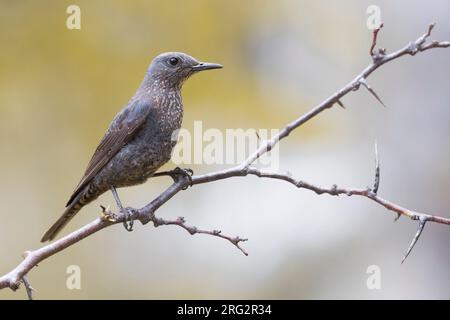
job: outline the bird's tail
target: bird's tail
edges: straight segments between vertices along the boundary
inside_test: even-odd
[[[50,228],[44,235],[41,240],[41,242],[52,241],[57,235],[67,224],[80,210],[83,206],[96,199],[98,196],[97,194],[93,194],[93,192],[88,188],[81,192],[76,195],[73,199],[67,206],[65,210],[61,216]]]

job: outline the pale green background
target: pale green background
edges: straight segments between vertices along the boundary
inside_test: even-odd
[[[203,60],[223,63],[225,69],[195,76],[183,87],[186,112],[184,128],[192,128],[193,120],[202,120],[205,128],[278,128],[299,116],[347,82],[368,64],[371,33],[366,27],[366,9],[369,4],[380,5],[385,26],[380,35],[380,44],[391,52],[422,34],[430,22],[438,22],[432,38],[450,40],[449,1],[217,1],[4,1],[0,1],[0,274],[6,273],[20,261],[22,251],[38,247],[42,234],[59,215],[110,120],[135,91],[152,57],[163,51],[183,51]],[[248,177],[199,186],[179,194],[157,213],[165,217],[183,216],[195,225],[249,238],[245,245],[250,254],[247,258],[225,241],[204,236],[191,236],[176,227],[137,226],[130,234],[119,225],[100,232],[44,262],[28,276],[37,291],[38,299],[280,298],[450,298],[450,228],[431,223],[405,265],[399,263],[416,229],[416,223],[403,219],[393,224],[394,215],[366,199],[322,196],[281,183]],[[336,108],[322,114],[281,143],[281,169],[318,184],[363,187],[372,184],[374,140],[378,141],[382,166],[380,195],[413,209],[450,217],[449,183],[450,50],[435,50],[413,57],[405,57],[378,70],[369,81],[389,107],[383,108],[363,89],[344,98],[347,110]],[[147,203],[171,182],[167,179],[159,179],[120,192],[125,203],[137,207]],[[110,193],[83,210],[64,232],[78,228],[99,215],[99,204],[114,204]],[[65,27],[67,5],[78,4],[82,11],[82,30],[72,32]],[[66,290],[66,267],[79,264],[82,271],[82,290]],[[373,291],[366,289],[366,268],[373,263],[381,267],[382,289]],[[25,291],[1,290],[0,299],[25,299]],[[199,173],[220,169],[220,165],[192,167]]]

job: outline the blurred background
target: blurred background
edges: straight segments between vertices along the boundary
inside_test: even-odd
[[[224,69],[195,76],[183,88],[185,111],[184,128],[191,129],[195,120],[203,120],[203,128],[280,128],[313,107],[348,82],[370,62],[371,31],[366,27],[368,5],[378,4],[385,27],[380,33],[379,44],[390,52],[419,37],[431,22],[437,22],[432,39],[450,40],[449,1],[394,1],[217,1],[4,1],[0,2],[0,249],[0,274],[7,273],[20,262],[23,251],[40,247],[39,239],[60,214],[111,119],[133,95],[153,57],[164,51],[184,51],[202,60],[223,63]],[[394,214],[366,199],[317,195],[285,183],[249,177],[222,181],[195,187],[177,195],[156,213],[167,218],[185,217],[188,222],[202,228],[220,228],[224,233],[250,238],[244,245],[250,256],[246,257],[226,241],[201,235],[191,236],[177,227],[136,226],[133,233],[126,232],[121,225],[108,228],[39,264],[28,276],[40,299],[204,299],[208,298],[303,299],[355,298],[359,299],[450,298],[450,228],[430,223],[406,263],[399,263],[415,232],[418,224],[403,218],[394,224]],[[299,129],[280,144],[280,170],[320,185],[362,187],[372,185],[374,164],[374,141],[378,142],[381,165],[380,195],[410,209],[450,217],[449,183],[450,129],[449,50],[439,49],[394,61],[375,72],[368,80],[388,107],[384,108],[363,89],[342,99],[348,109],[332,108]],[[136,207],[143,206],[170,184],[170,179],[158,178],[136,187],[118,190],[125,204]],[[77,229],[100,215],[99,205],[115,204],[109,192],[80,212],[63,233]],[[73,3],[81,7],[81,30],[66,29],[67,7]],[[67,267],[72,264],[81,267],[81,290],[66,289]],[[369,290],[366,285],[368,266],[377,264],[381,272],[381,290]],[[24,289],[17,292],[0,290],[0,299],[26,299]],[[205,173],[225,166],[193,165],[195,173]]]

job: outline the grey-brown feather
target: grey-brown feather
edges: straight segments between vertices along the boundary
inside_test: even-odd
[[[176,143],[176,133],[181,126],[183,115],[183,108],[181,96],[181,87],[184,81],[195,72],[193,67],[200,64],[197,60],[183,53],[165,53],[155,58],[149,67],[142,83],[127,105],[113,120],[90,161],[83,177],[70,198],[62,215],[45,234],[41,241],[52,240],[57,234],[74,216],[82,207],[91,202],[113,187],[122,187],[140,184],[144,182],[169,160],[173,149]],[[168,61],[175,56],[181,63],[175,66],[168,65]]]
[[[144,182],[157,170],[170,159],[172,150],[176,143],[176,132],[181,126],[183,110],[180,88],[167,86],[160,88],[154,85],[150,87],[139,90],[126,107],[115,117],[89,163],[84,176],[70,198],[62,215],[46,233],[40,241],[52,240],[80,209],[114,186],[116,188],[140,184]]]

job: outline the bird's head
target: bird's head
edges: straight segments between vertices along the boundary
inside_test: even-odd
[[[168,52],[159,55],[153,59],[147,71],[147,74],[150,79],[154,81],[159,81],[171,85],[179,87],[182,85],[185,80],[195,73],[206,70],[222,68],[221,64],[202,62],[200,62],[194,58],[186,54],[179,52]]]

